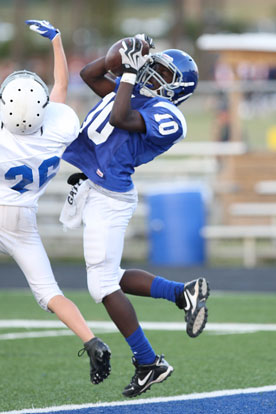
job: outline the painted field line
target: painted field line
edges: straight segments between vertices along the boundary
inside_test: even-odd
[[[0,340],[9,340],[18,339],[37,338],[47,337],[68,336],[72,336],[74,335],[72,331],[68,330],[63,330],[59,329],[57,330],[48,330],[38,331],[20,332],[12,333],[0,334]]]
[[[73,410],[88,408],[107,407],[140,405],[143,404],[162,403],[166,402],[194,400],[212,398],[243,394],[262,393],[267,392],[276,391],[276,385],[266,386],[260,387],[243,389],[221,390],[209,392],[188,394],[181,395],[177,396],[152,398],[127,401],[119,401],[100,403],[77,405],[65,405],[52,407],[42,408],[37,408],[0,412],[0,414],[23,414],[27,413],[30,414],[51,413],[59,411],[64,411],[67,413]]]
[[[223,333],[250,333],[262,331],[276,331],[276,324],[267,324],[245,323],[207,323],[205,330],[206,332]],[[52,321],[48,320],[7,319],[5,320],[0,320],[0,328],[17,328],[34,329],[65,328],[65,325],[61,322],[56,320]],[[186,324],[183,322],[144,322],[141,322],[142,328],[146,330],[182,331],[185,330]],[[112,321],[87,321],[89,327],[99,332],[118,332],[117,328]]]
[[[50,320],[16,319],[0,319],[0,328],[64,328],[65,326],[61,321],[57,320]],[[110,321],[87,321],[87,323],[90,327],[97,328],[102,328],[102,327],[113,330],[117,329],[114,323]]]

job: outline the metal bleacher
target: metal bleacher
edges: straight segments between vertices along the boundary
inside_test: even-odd
[[[150,163],[139,167],[134,174],[134,181],[139,193],[139,202],[138,207],[128,227],[126,237],[129,243],[125,243],[124,258],[132,260],[145,259],[148,251],[147,232],[147,207],[144,196],[155,188],[173,185],[181,185],[185,183],[202,182],[212,191],[215,186],[219,167],[218,156],[227,156],[235,154],[242,154],[247,150],[242,143],[225,143],[205,142],[192,143],[183,141],[170,149],[167,153],[162,155]],[[59,220],[59,215],[70,188],[66,182],[69,175],[78,170],[62,160],[60,171],[47,188],[45,193],[40,199],[37,219],[40,233],[46,249],[50,257],[60,258],[69,257],[82,257],[82,229],[69,230],[65,232]]]

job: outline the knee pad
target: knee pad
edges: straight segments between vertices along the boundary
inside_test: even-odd
[[[101,303],[104,298],[105,297],[118,290],[121,290],[118,282],[118,278],[113,279],[109,277],[99,268],[93,268],[91,267],[87,269],[87,282],[89,293],[96,303]]]

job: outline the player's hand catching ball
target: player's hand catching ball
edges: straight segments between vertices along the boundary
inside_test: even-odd
[[[38,33],[42,36],[48,38],[52,41],[60,32],[58,29],[51,25],[48,21],[44,20],[26,20],[25,22],[28,26],[29,24],[30,29]]]
[[[143,48],[143,44],[142,40],[137,38],[138,37],[134,37],[123,41],[122,46],[119,50],[122,58],[122,63],[124,71],[125,72],[137,74],[138,70],[143,66],[148,58],[148,55],[142,55]]]
[[[136,34],[134,37],[143,41],[147,42],[148,45],[150,49],[153,48],[155,48],[154,42],[152,38],[150,36],[143,33],[144,34]]]

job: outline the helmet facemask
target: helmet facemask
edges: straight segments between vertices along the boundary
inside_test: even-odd
[[[49,101],[48,89],[45,83],[41,80],[39,76],[34,73],[27,71],[19,71],[13,73],[7,77],[1,85],[0,94],[1,103],[0,104],[2,127],[4,125],[11,133],[21,135],[29,135],[38,131],[42,126],[44,118],[46,107]]]
[[[184,79],[183,74],[173,61],[173,57],[169,55],[170,51],[166,52],[153,54],[148,60],[138,73],[137,80],[141,87],[141,93],[144,93],[149,96],[160,96],[172,101],[176,106],[191,96],[197,84],[197,75],[190,79]],[[172,79],[169,84],[155,69],[155,64],[160,64],[167,68],[172,74]],[[195,67],[196,66],[192,59],[185,53],[177,50],[176,50],[172,50],[183,59],[183,55],[188,62],[188,56]],[[153,90],[151,81],[153,77],[161,86]],[[189,65],[187,66],[189,71],[190,71]]]

